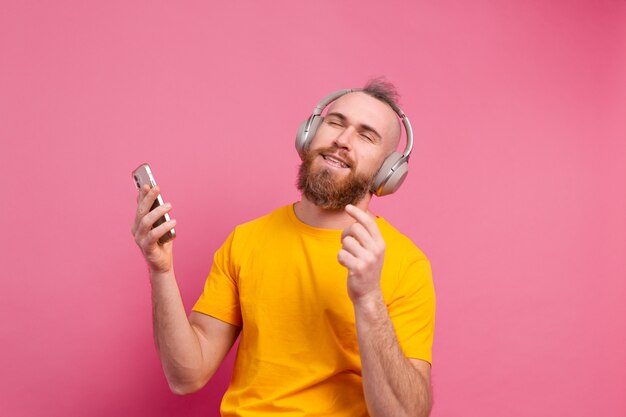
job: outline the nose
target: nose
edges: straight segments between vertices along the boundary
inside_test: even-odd
[[[351,141],[354,134],[354,129],[351,125],[341,131],[336,137],[334,141],[338,148],[342,148],[348,150],[351,148]]]

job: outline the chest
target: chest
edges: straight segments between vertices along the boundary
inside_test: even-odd
[[[337,262],[337,255],[341,247],[340,240],[320,240],[299,236],[270,236],[261,244],[256,246],[243,261],[240,268],[238,285],[243,324],[243,334],[254,335],[255,339],[279,341],[284,346],[299,346],[303,344],[310,346],[329,340],[340,340],[346,349],[356,349],[356,333],[353,307],[347,292],[347,270]]]

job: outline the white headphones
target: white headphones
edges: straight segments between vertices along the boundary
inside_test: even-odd
[[[402,184],[408,173],[408,161],[413,145],[413,132],[409,121],[407,117],[401,109],[395,105],[389,104],[402,120],[406,133],[406,147],[402,153],[394,152],[386,158],[372,181],[371,192],[378,196],[382,196],[390,194],[396,191]],[[328,105],[342,96],[354,92],[364,91],[358,87],[357,89],[347,89],[334,92],[322,99],[314,109],[312,115],[305,121],[300,126],[296,137],[295,146],[301,158],[309,146],[318,128],[324,119],[321,114]]]

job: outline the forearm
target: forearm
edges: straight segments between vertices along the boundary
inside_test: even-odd
[[[154,339],[166,377],[173,393],[181,394],[192,392],[200,388],[203,384],[201,373],[202,365],[202,352],[197,334],[189,323],[173,270],[166,273],[151,272],[150,277],[152,289],[153,323]]]
[[[355,303],[356,326],[362,366],[363,389],[369,413],[372,417],[387,416],[428,416],[431,408],[431,396],[430,381],[416,369],[404,355],[400,347],[390,318],[381,293],[367,301]]]

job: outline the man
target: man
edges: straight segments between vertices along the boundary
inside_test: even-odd
[[[431,406],[430,366],[435,302],[429,262],[421,251],[383,219],[367,211],[374,191],[372,185],[383,163],[394,157],[401,133],[393,87],[386,83],[374,80],[362,90],[338,94],[310,138],[297,146],[303,160],[297,182],[303,199],[236,228],[217,253],[203,293],[187,318],[174,276],[171,241],[161,246],[156,241],[176,224],[174,219],[151,230],[153,222],[171,209],[170,203],[148,212],[160,188],[140,190],[133,234],[148,263],[152,288],[155,341],[171,391],[180,395],[198,390],[210,379],[237,338],[241,335],[232,381],[222,401],[222,416],[305,415],[362,416],[428,416]]]

